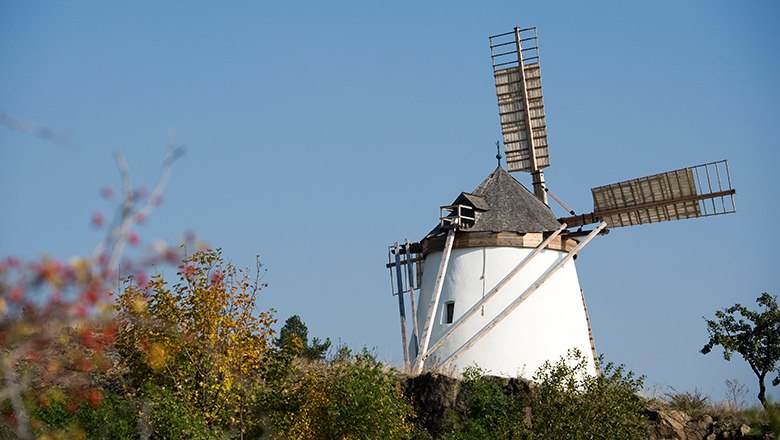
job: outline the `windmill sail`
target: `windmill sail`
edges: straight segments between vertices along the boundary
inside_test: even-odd
[[[727,161],[723,160],[625,181],[598,187],[592,189],[594,213],[559,219],[571,226],[579,226],[603,220],[611,227],[620,227],[725,214],[735,212],[734,197],[735,191],[732,186]]]
[[[508,171],[518,171],[535,172],[550,165],[548,147],[546,122],[541,81],[537,35],[535,27],[524,29],[517,28],[512,32],[491,36],[490,43],[496,89],[502,133]]]

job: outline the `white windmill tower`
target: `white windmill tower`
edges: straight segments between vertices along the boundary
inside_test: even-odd
[[[442,206],[439,224],[419,242],[390,245],[388,256],[392,291],[398,298],[406,370],[418,373],[425,368],[457,373],[474,363],[496,375],[530,377],[546,361],[555,361],[573,348],[588,356],[588,369],[593,375],[598,369],[587,313],[574,262],[579,251],[596,236],[607,232],[606,227],[627,226],[736,212],[727,161],[715,162],[593,188],[594,212],[577,215],[547,189],[542,169],[550,165],[541,81],[536,28],[515,29],[511,32],[489,37],[508,172],[499,166],[472,193],[461,192],[450,205]],[[555,218],[547,203],[548,193],[572,215],[565,218]],[[508,173],[518,171],[532,173],[533,194]],[[411,339],[407,335],[405,298],[408,293],[411,302],[413,331]],[[597,224],[593,229],[582,231],[587,224]]]

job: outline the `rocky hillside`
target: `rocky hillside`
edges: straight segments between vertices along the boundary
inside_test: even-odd
[[[454,432],[469,424],[469,420],[481,409],[474,407],[473,391],[467,382],[444,375],[429,372],[420,376],[404,378],[401,383],[404,394],[412,400],[416,416],[416,424],[424,428],[434,438],[469,438],[450,435]],[[716,417],[706,414],[693,416],[683,411],[665,408],[659,403],[638,398],[644,405],[643,417],[646,424],[646,439],[659,440],[775,439],[774,434],[766,433],[768,427],[751,427],[744,423],[720,420]],[[483,380],[512,401],[522,402],[522,422],[530,428],[542,418],[533,413],[533,399],[539,398],[538,386],[529,381],[515,378],[511,379],[486,376]]]

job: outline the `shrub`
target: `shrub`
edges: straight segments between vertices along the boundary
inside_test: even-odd
[[[221,433],[215,428],[210,428],[201,410],[190,405],[186,400],[179,397],[170,390],[166,388],[152,384],[146,384],[141,388],[143,421],[146,426],[141,428],[151,434],[151,439],[184,440],[207,440],[221,437]]]
[[[387,369],[365,350],[357,356],[341,357],[324,364],[320,363],[298,362],[287,376],[269,384],[261,399],[260,413],[267,415],[277,431],[287,439],[400,439],[409,438],[412,427],[410,419],[413,413],[411,405],[401,394],[396,371]]]
[[[710,398],[700,390],[695,388],[693,391],[678,392],[672,387],[670,391],[664,394],[664,402],[668,408],[675,410],[683,411],[695,419],[701,417],[707,413],[712,413],[714,408],[710,403]]]
[[[38,435],[42,437],[46,434],[55,438],[79,438],[102,439],[135,439],[139,438],[137,430],[137,417],[132,402],[110,391],[93,389],[78,399],[68,398],[63,390],[53,387],[38,391],[37,402],[29,402],[29,412],[33,426]]]
[[[534,438],[577,439],[647,439],[647,429],[644,403],[636,394],[641,388],[644,378],[635,376],[633,372],[625,370],[624,365],[617,366],[611,363],[606,364],[601,375],[592,376],[587,374],[585,358],[578,351],[571,351],[566,359],[561,359],[554,364],[546,363],[533,378],[538,384],[535,397],[532,401],[533,424],[532,429]]]
[[[644,439],[648,436],[644,402],[635,395],[641,387],[643,378],[626,371],[623,366],[607,364],[602,375],[592,376],[587,373],[587,360],[578,352],[574,351],[554,364],[547,363],[536,373],[530,394],[519,392],[502,379],[482,376],[482,371],[477,368],[468,368],[464,374],[463,391],[463,402],[466,407],[462,415],[460,425],[443,437],[448,440],[461,439]]]
[[[527,433],[527,427],[524,419],[525,409],[524,397],[510,391],[504,386],[504,382],[501,378],[484,376],[484,371],[474,365],[465,369],[462,386],[463,400],[467,409],[465,416],[460,421],[455,423],[457,431],[448,434],[442,437],[447,440],[474,439],[512,439],[523,438]]]

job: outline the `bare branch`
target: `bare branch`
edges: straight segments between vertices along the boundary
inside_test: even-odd
[[[183,149],[170,143],[163,161],[160,175],[150,195],[140,207],[135,206],[139,201],[137,195],[133,192],[129,170],[126,160],[121,152],[114,152],[115,161],[120,172],[122,200],[119,210],[105,238],[96,247],[93,252],[93,275],[106,277],[114,267],[116,268],[127,243],[130,232],[139,218],[147,218],[158,204],[170,178],[172,166],[183,153]]]
[[[71,138],[63,133],[54,131],[53,129],[43,126],[24,120],[16,118],[0,110],[0,124],[10,129],[26,133],[57,144],[64,145],[68,144]]]

